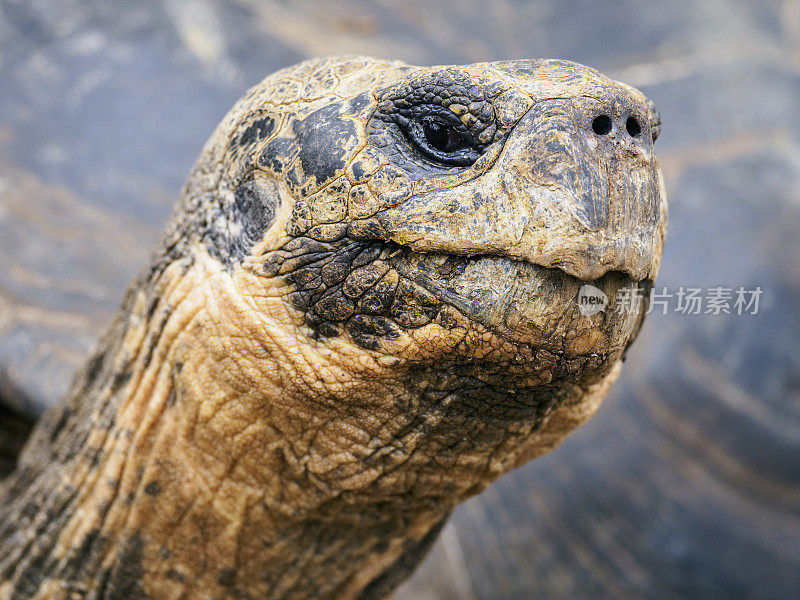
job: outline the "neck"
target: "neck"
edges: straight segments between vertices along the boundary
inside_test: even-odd
[[[0,558],[0,598],[195,598],[202,594],[217,598],[369,598],[368,589],[380,594],[414,564],[403,556],[421,556],[448,512],[444,506],[365,512],[358,502],[350,504],[328,476],[330,470],[347,466],[320,464],[325,458],[315,445],[342,432],[322,425],[312,441],[297,412],[325,412],[323,406],[296,389],[280,388],[277,364],[267,355],[256,373],[238,373],[244,366],[227,362],[235,350],[212,327],[217,320],[198,305],[224,311],[233,308],[193,297],[210,274],[171,279],[168,269],[157,283],[135,286],[144,291],[129,293],[121,313],[95,355],[78,378],[65,402],[42,420],[22,457],[19,469],[4,483],[0,516],[0,547],[13,549]],[[356,489],[371,476],[352,472],[350,487]],[[245,384],[247,378],[258,378],[258,385]]]
[[[509,469],[549,449],[597,405],[583,397],[580,413],[556,415],[549,430],[541,427],[554,405],[552,391],[525,414],[479,421],[468,410],[481,402],[480,392],[472,393],[460,407],[458,394],[446,393],[448,384],[460,389],[463,381],[419,384],[420,375],[406,379],[386,370],[379,359],[347,356],[347,369],[322,360],[323,344],[300,361],[281,335],[295,327],[292,315],[277,308],[258,328],[262,336],[236,335],[237,317],[249,313],[236,282],[211,262],[196,258],[188,269],[175,262],[155,279],[133,286],[116,320],[63,403],[41,421],[21,458],[19,469],[0,487],[0,547],[13,549],[0,558],[0,600],[51,598],[157,599],[166,598],[382,598],[409,573],[434,539],[452,507]],[[575,389],[558,400],[579,398],[585,390]],[[594,394],[601,398],[613,377]],[[331,354],[342,357],[348,350],[343,347]],[[296,368],[285,369],[290,355]]]

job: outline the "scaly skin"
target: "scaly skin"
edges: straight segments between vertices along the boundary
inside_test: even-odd
[[[613,300],[619,289],[646,290],[657,274],[667,210],[652,146],[659,118],[641,93],[580,65],[558,61],[527,61],[427,68],[353,57],[311,61],[274,74],[246,94],[211,135],[151,264],[129,289],[120,312],[63,402],[40,421],[14,472],[0,487],[0,599],[175,599],[180,598],[383,599],[419,562],[454,506],[513,468],[550,450],[594,412],[620,370],[621,357],[640,327],[645,309],[581,315],[576,292],[588,280]],[[430,121],[458,143],[440,148],[430,142]],[[612,118],[611,132],[593,132],[592,121],[600,113]],[[629,116],[641,127],[635,136],[624,129]]]

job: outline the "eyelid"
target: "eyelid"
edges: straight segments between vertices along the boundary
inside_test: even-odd
[[[442,125],[454,128],[470,146],[480,153],[486,148],[487,144],[481,144],[457,116],[449,110],[441,108],[437,112],[420,115],[418,111],[414,111],[410,117],[402,113],[409,111],[399,111],[395,116],[395,120],[402,129],[408,133],[410,128],[411,123],[418,122],[421,124],[428,118],[437,122]]]
[[[407,119],[414,119],[437,118],[455,128],[461,133],[474,138],[469,129],[457,114],[446,107],[436,104],[421,104],[398,110],[396,114],[402,116]]]

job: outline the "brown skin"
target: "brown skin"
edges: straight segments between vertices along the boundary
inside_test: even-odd
[[[556,61],[524,61],[424,69],[358,57],[308,62],[275,74],[248,92],[215,131],[198,161],[154,260],[128,292],[121,311],[63,403],[39,423],[15,471],[0,491],[0,599],[383,598],[415,567],[453,507],[504,473],[552,449],[595,411],[619,372],[622,355],[641,325],[644,309],[581,315],[575,298],[586,280],[613,299],[622,287],[646,290],[656,275],[663,244],[666,206],[652,147],[658,115],[639,92],[580,65]],[[594,132],[592,122],[601,113],[612,121],[610,132]],[[641,130],[625,131],[630,116]]]

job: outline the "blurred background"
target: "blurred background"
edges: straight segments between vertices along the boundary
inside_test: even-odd
[[[236,99],[268,73],[311,56],[348,53],[366,54],[424,65],[535,57],[565,58],[587,64],[643,90],[661,111],[664,126],[656,147],[665,176],[670,204],[669,236],[657,290],[728,288],[762,289],[757,314],[683,314],[675,297],[651,314],[618,382],[595,419],[572,435],[559,450],[512,473],[458,509],[426,562],[396,595],[396,600],[727,598],[784,599],[800,597],[800,75],[800,4],[794,1],[676,0],[671,2],[567,0],[516,2],[508,0],[283,2],[191,0],[136,1],[2,0],[0,4],[0,393],[33,411],[61,395],[134,274],[141,268],[206,137]]]

